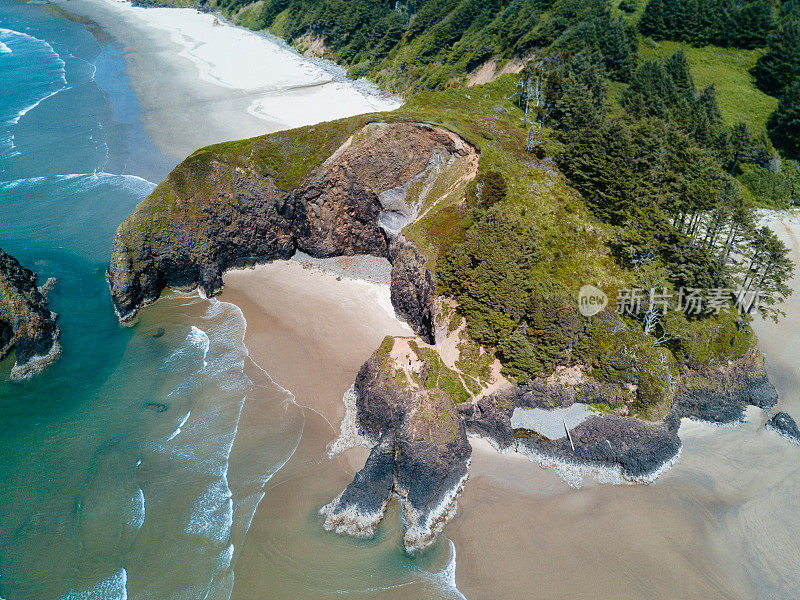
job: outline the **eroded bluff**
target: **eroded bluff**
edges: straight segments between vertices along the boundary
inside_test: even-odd
[[[46,288],[53,284],[54,280],[49,280],[42,289],[38,288],[36,275],[31,271],[21,266],[15,258],[0,249],[0,359],[5,358],[13,349],[16,359],[10,375],[11,380],[19,380],[31,377],[53,362],[60,355],[59,330],[56,324],[56,315],[49,310],[45,296]]]
[[[392,357],[378,349],[360,369],[354,387],[357,405],[357,427],[374,445],[364,467],[342,493],[320,511],[325,518],[326,529],[361,537],[373,535],[393,494],[404,499],[405,534],[404,543],[407,552],[422,551],[434,542],[436,535],[455,514],[456,500],[466,482],[471,452],[464,425],[459,417],[452,399],[442,390],[424,388],[405,379],[395,371]]]
[[[119,228],[115,237],[113,256],[107,275],[116,311],[122,322],[132,319],[140,308],[156,299],[165,287],[192,288],[197,286],[209,297],[221,291],[225,269],[290,258],[298,249],[315,257],[368,254],[389,258],[392,263],[392,301],[396,309],[424,340],[433,341],[433,283],[424,258],[398,234],[399,229],[416,215],[417,207],[406,197],[410,187],[451,160],[474,153],[475,149],[450,131],[419,123],[368,123],[349,135],[296,184],[287,184],[286,172],[293,172],[302,158],[285,151],[268,153],[265,149],[276,136],[242,142],[241,147],[209,147],[192,155],[172,172]]]

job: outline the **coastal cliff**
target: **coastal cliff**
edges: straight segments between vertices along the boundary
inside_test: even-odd
[[[58,340],[60,332],[56,322],[57,315],[49,310],[44,294],[47,290],[38,288],[36,275],[31,271],[21,266],[15,258],[0,250],[0,360],[14,350],[16,361],[9,376],[13,380],[26,379],[40,372],[58,358],[60,351],[60,346]],[[50,279],[44,286],[50,287],[55,280]]]
[[[739,421],[747,404],[769,408],[778,397],[764,373],[763,359],[747,319],[731,307],[695,320],[670,310],[654,329],[644,329],[638,314],[620,316],[611,306],[589,318],[579,312],[576,297],[581,283],[592,281],[609,294],[637,285],[638,271],[613,252],[620,232],[593,215],[550,158],[526,151],[526,131],[518,126],[522,113],[508,102],[513,81],[501,81],[494,86],[423,97],[380,119],[360,117],[204,148],[179,165],[119,228],[107,276],[118,317],[128,322],[167,287],[197,288],[210,297],[222,288],[225,269],[289,258],[298,250],[317,258],[370,253],[391,262],[391,300],[396,313],[413,327],[414,338],[388,338],[358,372],[336,451],[360,438],[370,449],[369,459],[347,487],[320,510],[326,529],[362,537],[373,535],[392,496],[403,500],[406,526],[404,544],[409,553],[424,550],[455,512],[455,501],[467,478],[471,451],[467,435],[488,438],[500,451],[519,451],[543,465],[553,467],[574,486],[584,472],[617,483],[649,483],[680,457],[679,423],[682,417],[722,423]],[[566,409],[579,404],[587,417],[546,434],[513,424],[515,411]]]
[[[357,427],[374,445],[364,467],[342,493],[320,511],[325,518],[325,528],[361,537],[371,536],[382,518],[387,504],[393,493],[403,498],[406,527],[404,542],[407,552],[422,551],[434,542],[436,535],[455,513],[456,498],[466,481],[471,451],[463,422],[459,418],[453,401],[447,393],[439,389],[425,389],[424,382],[431,368],[429,364],[408,359],[408,346],[388,337],[381,346],[360,369],[354,385],[357,407]],[[405,361],[416,364],[414,372],[406,366]]]
[[[433,339],[432,316],[433,286],[423,257],[390,226],[408,219],[416,209],[408,190],[417,181],[436,173],[441,165],[473,155],[476,150],[458,136],[443,129],[419,123],[364,123],[349,121],[349,126],[326,131],[313,165],[306,156],[298,157],[289,152],[280,152],[285,136],[277,135],[199,150],[185,161],[121,225],[115,237],[113,256],[107,275],[115,308],[121,321],[131,321],[141,307],[156,300],[165,287],[198,288],[209,297],[222,290],[224,270],[291,257],[298,249],[314,257],[367,254],[388,258],[392,263],[392,300],[396,309],[424,339]]]

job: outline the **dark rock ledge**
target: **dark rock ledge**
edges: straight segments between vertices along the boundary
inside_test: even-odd
[[[320,511],[325,518],[326,529],[361,537],[373,535],[393,494],[403,498],[406,527],[404,543],[407,552],[418,552],[430,546],[447,521],[455,515],[457,497],[466,482],[471,451],[463,422],[459,419],[452,400],[445,392],[397,385],[380,352],[376,352],[360,369],[354,386],[357,408],[357,427],[375,444],[364,467],[342,493]]]
[[[56,324],[57,315],[48,309],[45,293],[54,285],[55,279],[50,279],[39,289],[36,284],[36,274],[22,267],[18,261],[0,249],[0,360],[14,350],[16,361],[10,375],[11,380],[20,380],[29,378],[40,372],[58,358],[61,350],[58,340],[60,332]]]
[[[651,481],[678,457],[682,445],[677,434],[679,421],[675,412],[662,422],[650,423],[639,419],[608,414],[589,417],[570,431],[574,448],[566,436],[551,440],[530,431],[512,429],[511,418],[515,407],[552,409],[548,395],[531,385],[513,387],[471,403],[459,405],[459,413],[469,433],[486,439],[500,451],[522,451],[544,465],[582,469],[605,470],[607,479],[619,482],[647,483]]]
[[[800,432],[793,418],[785,412],[777,412],[772,418],[768,420],[765,426],[767,429],[775,432],[796,444],[800,444]]]

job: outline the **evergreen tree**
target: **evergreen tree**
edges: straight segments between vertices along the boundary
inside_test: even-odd
[[[683,50],[681,49],[664,62],[664,67],[667,73],[672,79],[678,93],[685,96],[694,99],[695,87],[693,79],[691,75],[688,61]]]
[[[637,118],[654,117],[668,120],[674,109],[678,106],[680,97],[674,81],[661,62],[657,61],[648,61],[638,68],[622,98],[622,103],[627,112]]]
[[[800,155],[800,80],[796,80],[793,84],[789,86],[782,97],[776,110],[771,116],[767,125],[768,131],[775,146],[786,152],[790,158],[798,159]]]
[[[727,25],[723,30],[725,46],[730,46],[750,49],[764,46],[776,25],[772,3],[767,0],[757,0],[757,1],[745,4],[738,9],[728,12],[729,17]]]
[[[545,113],[549,121],[556,127],[562,130],[574,130],[599,123],[605,117],[606,105],[607,82],[599,55],[582,52],[573,57],[571,62],[557,70],[548,77],[545,90]]]
[[[755,142],[750,134],[749,129],[745,123],[739,122],[732,127],[730,135],[730,155],[728,167],[731,174],[734,173],[741,163],[753,162]]]
[[[772,39],[767,52],[759,58],[753,71],[758,87],[769,94],[778,96],[793,81],[800,78],[800,20],[786,22]]]

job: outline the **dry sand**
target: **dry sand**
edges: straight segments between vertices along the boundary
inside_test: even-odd
[[[186,8],[139,8],[117,0],[55,0],[65,11],[91,18],[123,46],[131,86],[141,102],[143,127],[161,152],[179,161],[198,148],[214,143],[238,139],[369,112],[391,110],[399,106],[399,101],[379,94],[377,89],[347,81],[283,45],[251,31],[221,22],[213,15]]]
[[[410,328],[396,319],[389,297],[389,286],[352,279],[341,278],[316,268],[307,268],[294,261],[279,261],[249,269],[228,271],[225,275],[225,290],[219,299],[237,304],[244,313],[247,323],[245,342],[252,359],[266,371],[276,383],[291,391],[299,405],[317,410],[331,425],[331,440],[338,431],[344,411],[342,396],[352,384],[359,368],[379,345],[385,335],[411,335]]]

